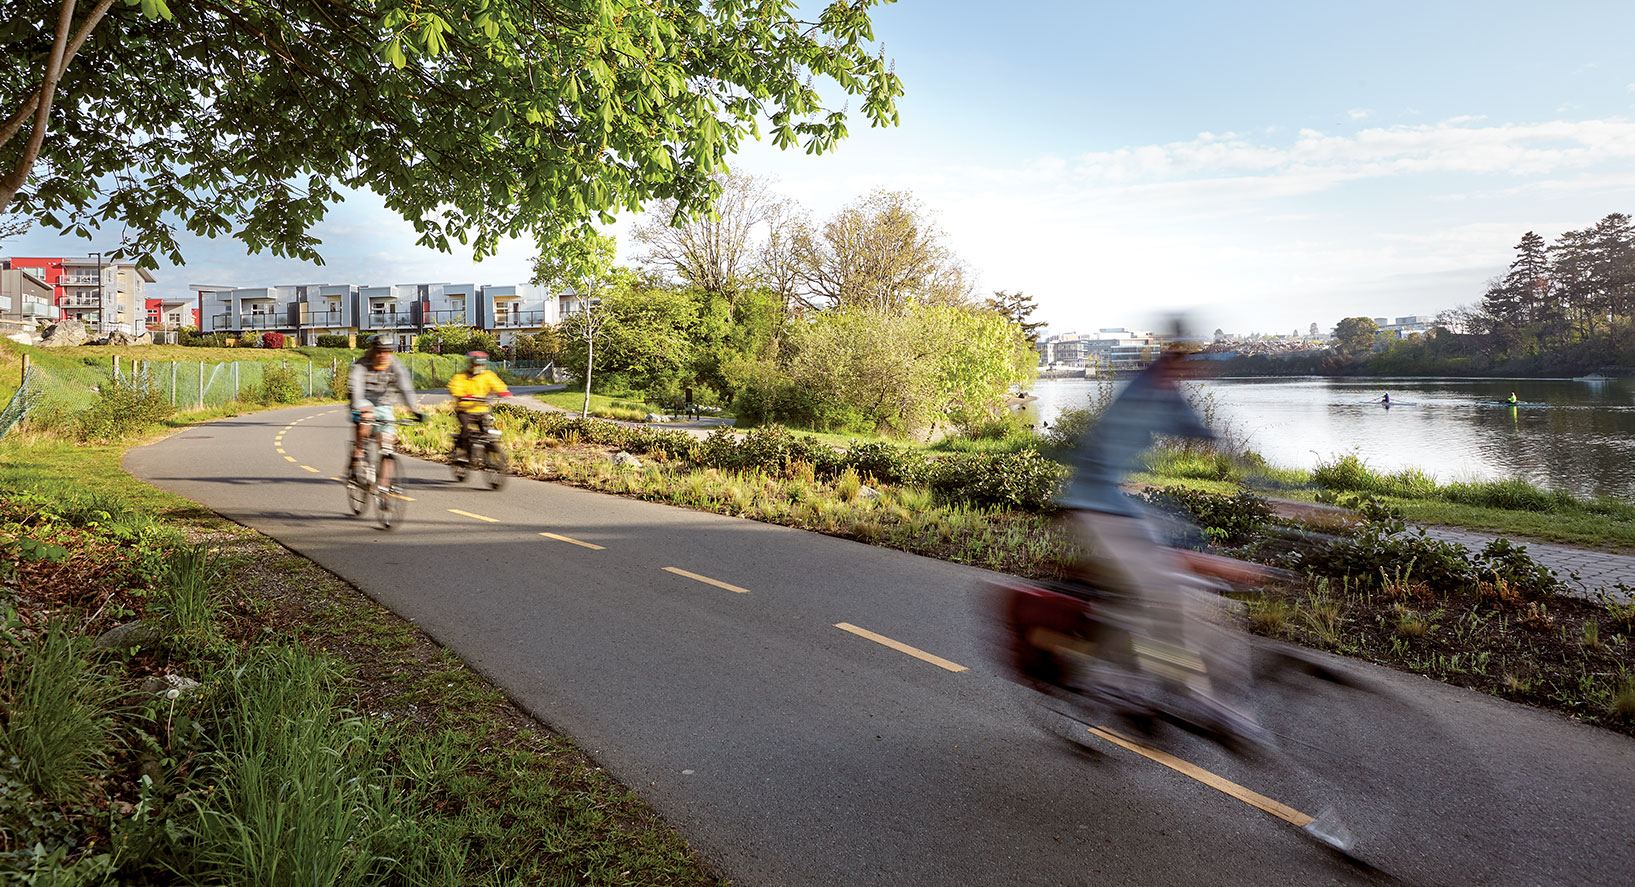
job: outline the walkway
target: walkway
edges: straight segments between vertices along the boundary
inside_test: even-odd
[[[1622,594],[1623,599],[1630,600],[1635,592],[1635,556],[1617,554],[1565,545],[1522,539],[1510,539],[1519,546],[1523,546],[1530,557],[1558,573],[1559,577],[1581,596],[1593,598],[1600,592],[1616,593],[1615,586],[1621,583],[1629,589]],[[1468,530],[1428,525],[1424,529],[1430,537],[1460,544],[1474,552],[1479,551],[1500,534],[1489,531]]]

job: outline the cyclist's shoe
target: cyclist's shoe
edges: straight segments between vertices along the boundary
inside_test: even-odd
[[[1303,827],[1303,831],[1315,839],[1342,853],[1349,853],[1354,845],[1354,838],[1335,812],[1332,805],[1324,808],[1314,820]]]
[[[361,481],[363,474],[363,470],[364,464],[363,459],[354,456],[349,460],[349,464],[347,472],[348,477],[355,481]]]

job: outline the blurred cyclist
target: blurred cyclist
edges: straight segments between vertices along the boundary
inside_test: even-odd
[[[395,441],[396,415],[393,404],[400,403],[418,420],[424,417],[419,410],[411,376],[402,363],[394,356],[395,344],[388,335],[376,335],[370,339],[366,354],[352,365],[348,376],[352,417],[356,430],[350,468],[351,475],[357,477],[364,455],[364,447],[371,434],[379,433],[382,452],[388,452]],[[378,485],[385,490],[390,488],[391,460],[382,460]]]
[[[456,437],[453,456],[458,461],[463,461],[469,452],[469,443],[472,434],[484,431],[490,418],[490,408],[488,400],[490,396],[507,397],[511,396],[504,382],[488,366],[488,355],[480,350],[468,353],[469,362],[466,370],[453,376],[448,383],[449,394],[454,398],[455,415],[459,422],[459,429]]]
[[[1183,352],[1170,348],[1127,385],[1082,438],[1074,456],[1074,476],[1061,497],[1088,554],[1081,568],[1085,578],[1103,593],[1096,603],[1103,621],[1129,637],[1124,662],[1103,661],[1094,675],[1095,690],[1135,710],[1151,706],[1153,693],[1162,687],[1179,693],[1186,716],[1211,728],[1245,739],[1261,739],[1262,731],[1251,717],[1223,701],[1212,678],[1227,677],[1210,669],[1220,661],[1209,652],[1205,638],[1212,629],[1201,615],[1194,614],[1184,562],[1160,537],[1145,508],[1124,494],[1120,486],[1159,436],[1211,441],[1216,437],[1197,415],[1178,388]]]

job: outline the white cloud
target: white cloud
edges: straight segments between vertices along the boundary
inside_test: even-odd
[[[1348,111],[1348,116],[1354,120],[1360,120],[1365,119],[1372,115],[1372,111],[1368,109],[1355,108]]]

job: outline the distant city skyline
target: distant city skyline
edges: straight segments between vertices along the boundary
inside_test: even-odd
[[[1503,2],[1343,6],[1298,3],[1204,4],[1093,7],[1073,1],[1004,4],[996,0],[904,2],[877,10],[876,31],[906,84],[901,128],[870,131],[859,118],[836,153],[816,158],[753,143],[732,161],[736,170],[772,177],[819,220],[875,187],[910,189],[933,211],[986,290],[1024,290],[1052,330],[1159,325],[1167,312],[1185,309],[1196,328],[1268,332],[1331,326],[1342,317],[1429,314],[1478,300],[1487,279],[1504,271],[1520,234],[1533,229],[1548,239],[1635,204],[1635,3],[1563,3],[1549,8]],[[482,264],[414,246],[414,230],[371,194],[355,194],[317,228],[327,267],[246,253],[237,241],[182,237],[187,268],[159,267],[154,294],[178,295],[192,282],[252,286],[283,282],[426,281],[513,283],[528,279],[533,244],[513,241]],[[116,244],[116,228],[89,242],[37,229],[0,245],[5,254],[80,254]],[[616,225],[622,261],[632,260],[628,215]]]

